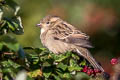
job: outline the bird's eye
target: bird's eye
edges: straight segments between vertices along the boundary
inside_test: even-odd
[[[51,23],[49,22],[45,23],[47,24]]]

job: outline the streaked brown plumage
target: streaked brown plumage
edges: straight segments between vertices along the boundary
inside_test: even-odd
[[[56,54],[65,53],[67,51],[73,51],[77,53],[81,56],[82,56],[88,60],[92,65],[94,68],[98,68],[99,69],[103,72],[104,72],[104,70],[95,60],[87,49],[87,48],[91,48],[92,47],[89,42],[89,36],[88,36],[84,33],[83,33],[70,24],[69,24],[58,17],[54,16],[49,16],[51,15],[47,16],[40,21],[40,24],[37,25],[41,28],[40,40],[41,39],[42,44],[46,47],[52,52]]]

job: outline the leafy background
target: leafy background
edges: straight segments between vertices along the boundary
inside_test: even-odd
[[[86,33],[91,36],[90,40],[94,47],[93,49],[90,49],[91,52],[96,59],[96,60],[100,62],[104,68],[106,72],[112,74],[112,67],[110,64],[110,59],[114,57],[120,57],[119,53],[120,43],[119,44],[120,37],[119,39],[120,31],[119,27],[120,25],[120,18],[119,20],[120,14],[120,4],[119,6],[120,1],[118,0],[83,0],[35,0],[13,0],[15,1],[9,0],[5,0],[7,2],[6,4],[8,5],[4,5],[5,3],[1,3],[0,5],[1,10],[0,11],[0,15],[4,14],[3,15],[1,22],[0,33],[0,53],[1,53],[0,57],[1,69],[0,71],[4,77],[3,78],[7,80],[11,79],[16,76],[16,75],[20,70],[25,69],[30,72],[28,73],[29,77],[30,80],[33,77],[40,76],[36,78],[38,78],[42,75],[42,71],[40,69],[41,65],[38,65],[38,63],[47,62],[47,65],[48,69],[49,69],[48,65],[53,67],[54,63],[52,62],[56,59],[54,54],[54,57],[49,58],[44,55],[42,56],[47,60],[39,60],[40,55],[38,53],[44,54],[45,53],[48,55],[52,56],[47,50],[43,49],[39,37],[40,29],[36,28],[36,24],[39,23],[40,19],[49,14],[60,16],[61,18],[77,27],[82,31]],[[77,75],[76,75],[75,79],[78,80],[83,76],[80,75],[85,75],[85,76],[90,77],[86,75],[82,73],[81,73]],[[63,67],[64,65],[63,71],[66,70],[66,66],[62,63],[54,68],[55,69],[59,68],[57,67],[59,66]],[[46,79],[47,78],[52,77],[48,75],[50,75],[51,71],[45,73],[44,75]],[[53,74],[51,75],[55,78],[59,80],[61,73],[57,73],[57,75],[59,74],[59,77]],[[61,59],[63,56],[69,58],[67,55],[72,55],[68,52],[66,55],[62,55]],[[68,79],[70,77],[69,72],[65,71]],[[49,60],[54,60],[50,61],[52,65],[48,64]],[[21,18],[22,20],[23,27],[22,28],[21,22]],[[21,8],[19,12],[19,6],[18,7],[19,4]],[[37,76],[35,73],[38,72]],[[1,0],[0,1],[1,2],[5,1]],[[4,6],[6,7],[1,7]],[[3,11],[4,13],[1,12]],[[23,29],[24,26],[24,31]],[[25,47],[24,49],[22,48]],[[17,66],[12,66],[15,65]],[[9,74],[12,73],[11,75]]]

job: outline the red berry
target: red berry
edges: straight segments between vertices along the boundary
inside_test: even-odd
[[[83,68],[83,72],[87,72],[87,68]]]
[[[91,75],[91,73],[89,69],[87,72],[88,75]]]
[[[118,63],[118,59],[116,58],[112,58],[111,60],[111,64],[114,65]]]
[[[91,74],[93,74],[94,70],[93,72],[93,69],[90,69]]]
[[[97,73],[101,73],[101,70],[98,69],[94,69],[94,72]]]
[[[87,72],[88,71],[88,67],[86,65],[83,69],[83,72]]]
[[[97,73],[99,72],[98,69],[94,69],[94,72]]]

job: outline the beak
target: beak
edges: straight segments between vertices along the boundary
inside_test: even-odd
[[[40,27],[41,29],[42,25],[40,23],[36,25],[36,27]]]

